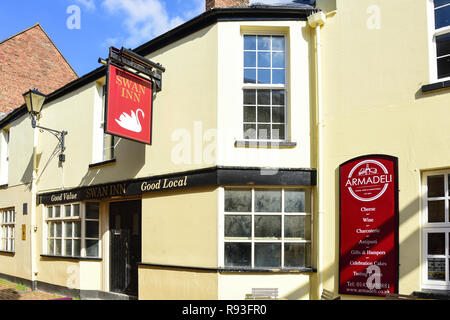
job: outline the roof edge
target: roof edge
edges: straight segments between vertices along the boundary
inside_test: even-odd
[[[199,30],[219,21],[269,20],[285,19],[306,20],[310,14],[320,11],[321,9],[311,8],[261,6],[255,7],[249,6],[247,7],[213,8],[205,12],[153,39],[133,49],[134,52],[144,56]]]

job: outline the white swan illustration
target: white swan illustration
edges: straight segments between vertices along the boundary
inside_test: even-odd
[[[138,133],[142,131],[142,127],[138,118],[138,113],[140,112],[142,113],[142,117],[144,120],[145,116],[143,110],[137,108],[136,113],[132,110],[131,111],[131,116],[124,112],[120,115],[119,120],[117,119],[114,120],[123,128],[130,131],[136,132]]]

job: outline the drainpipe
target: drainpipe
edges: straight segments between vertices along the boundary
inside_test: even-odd
[[[309,16],[308,21],[309,26],[315,30],[315,77],[316,81],[315,85],[316,97],[316,117],[317,139],[317,186],[316,190],[318,207],[317,226],[318,233],[317,240],[317,253],[318,257],[317,261],[318,279],[319,284],[317,295],[318,298],[323,290],[323,235],[324,208],[323,201],[324,203],[323,164],[323,129],[324,125],[322,111],[322,82],[321,49],[321,44],[320,35],[321,27],[326,23],[326,15],[320,11]]]
[[[37,176],[37,156],[38,134],[38,129],[37,127],[33,129],[33,168],[32,173],[31,196],[31,207],[30,240],[31,271],[32,290],[36,289],[37,272],[36,249],[36,239],[37,225],[36,220],[37,210],[36,206],[37,206],[36,200],[37,194],[37,188],[36,184]]]

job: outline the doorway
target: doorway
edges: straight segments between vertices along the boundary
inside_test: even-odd
[[[132,200],[134,201],[112,202],[109,204],[110,220],[110,291],[138,297],[138,265],[141,259],[141,200]]]

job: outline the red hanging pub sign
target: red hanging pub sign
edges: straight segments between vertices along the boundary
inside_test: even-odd
[[[152,81],[136,75],[116,66],[108,62],[106,103],[105,112],[105,132],[114,135],[144,143],[151,144],[152,105],[152,98],[153,92]]]
[[[388,293],[398,293],[398,163],[397,158],[385,155],[369,155],[352,159],[340,165],[340,237],[339,284],[339,293],[346,294],[384,296]]]

